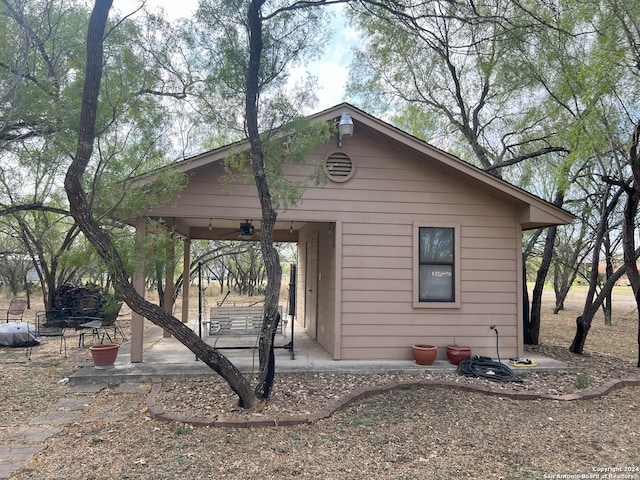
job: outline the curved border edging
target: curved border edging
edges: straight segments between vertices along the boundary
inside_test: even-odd
[[[167,412],[157,404],[157,399],[162,387],[162,379],[155,376],[152,380],[152,388],[146,399],[146,407],[152,418],[166,422],[178,422],[196,426],[243,428],[283,426],[288,426],[313,423],[325,419],[342,410],[358,400],[371,397],[391,390],[425,386],[442,387],[468,391],[473,391],[518,400],[544,400],[565,401],[588,400],[600,398],[616,389],[629,386],[640,386],[640,378],[633,378],[610,380],[596,389],[581,391],[569,394],[559,395],[523,391],[517,392],[508,392],[493,388],[489,385],[463,385],[450,381],[430,380],[402,382],[392,381],[385,384],[369,387],[361,387],[343,396],[323,409],[311,414],[286,415],[273,418],[242,419],[204,416],[191,416]]]

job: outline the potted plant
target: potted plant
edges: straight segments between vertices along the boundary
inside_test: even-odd
[[[412,354],[415,362],[419,365],[431,365],[435,360],[437,356],[437,347],[432,345],[424,344],[416,344],[412,346]]]
[[[454,337],[453,344],[447,345],[446,350],[446,355],[450,362],[454,365],[458,365],[462,360],[466,360],[471,358],[471,349],[469,346],[461,345],[457,345]]]
[[[96,369],[106,369],[113,368],[116,360],[119,347],[119,344],[109,343],[111,344],[104,344],[94,345],[90,347],[90,350],[94,364]]]

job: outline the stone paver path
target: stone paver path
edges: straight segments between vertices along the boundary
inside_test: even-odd
[[[62,431],[64,427],[76,421],[82,414],[84,409],[90,405],[95,400],[87,395],[96,394],[109,386],[105,384],[88,384],[75,387],[71,392],[79,396],[62,398],[58,402],[29,422],[28,426],[18,431],[0,438],[0,480],[9,479],[14,472],[28,463],[33,456],[47,447],[46,440]],[[128,414],[136,412],[141,407],[137,401],[124,401],[120,398],[114,397],[105,402],[99,410],[83,420],[84,423],[98,421],[111,423],[122,421]],[[117,385],[111,392],[115,394],[134,393],[145,390],[142,385],[133,383]]]
[[[14,471],[26,464],[36,453],[46,448],[46,445],[42,444],[33,445],[17,444],[11,444],[7,445],[0,445],[0,479],[8,479]]]
[[[45,443],[47,439],[61,432],[64,426],[73,423],[81,414],[84,408],[91,404],[93,399],[86,397],[67,397],[60,400],[38,416],[29,422],[29,426],[11,434],[0,438],[0,479],[9,479],[14,472],[28,463],[33,456],[47,447]],[[97,385],[75,392],[78,393],[91,393],[99,391],[107,386],[104,385]]]

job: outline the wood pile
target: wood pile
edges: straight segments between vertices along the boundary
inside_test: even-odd
[[[76,286],[69,284],[64,284],[58,288],[54,294],[53,301],[53,309],[62,314],[65,318],[74,317],[102,317],[103,313],[100,308],[103,302],[102,293],[99,288],[87,286]],[[93,297],[98,300],[89,308],[81,300],[89,297]],[[83,323],[85,321],[79,320]]]

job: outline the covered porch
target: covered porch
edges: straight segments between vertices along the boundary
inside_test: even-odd
[[[192,352],[174,338],[164,336],[161,327],[151,326],[144,334],[145,361],[140,363],[131,362],[131,341],[122,344],[114,368],[105,370],[95,369],[92,365],[83,367],[70,376],[69,384],[76,385],[107,382],[112,383],[137,383],[151,380],[155,377],[174,377],[216,375],[213,371],[202,362],[196,359]],[[457,367],[440,357],[430,366],[417,365],[413,360],[348,360],[336,361],[315,341],[308,335],[300,325],[296,324],[294,330],[294,352],[280,348],[275,349],[277,373],[333,373],[372,374],[388,372],[397,372],[454,373]],[[208,336],[204,339],[209,343],[217,342],[218,346],[231,347],[240,345],[247,348],[225,350],[224,354],[244,373],[258,372],[257,350],[251,347],[255,345],[255,337],[229,337],[217,339],[213,336]],[[567,369],[567,364],[546,356],[528,356],[538,365],[526,371],[546,371]],[[290,328],[286,334],[276,336],[276,347],[291,341]],[[192,321],[189,325],[197,332],[197,324]]]
[[[151,220],[159,222],[167,233],[171,234],[173,241],[166,256],[163,306],[184,322],[193,324],[193,313],[198,294],[192,290],[199,288],[198,282],[183,281],[179,296],[182,300],[179,310],[175,309],[174,299],[175,295],[174,286],[176,259],[181,256],[184,273],[192,270],[191,244],[193,240],[259,242],[262,223],[258,220],[244,219],[185,217],[151,217]],[[320,272],[335,271],[335,254],[327,255],[327,244],[335,249],[335,241],[326,239],[318,241],[319,231],[332,232],[335,228],[336,222],[285,218],[278,221],[274,233],[274,242],[289,242],[298,244],[298,265],[295,281],[297,298],[295,316],[299,330],[305,330],[318,349],[323,347],[316,342],[318,330],[331,332],[335,329],[317,325],[319,293],[317,278]],[[150,361],[146,346],[150,329],[144,329],[144,317],[132,311],[130,348],[128,362],[135,363]],[[138,293],[144,296],[145,289],[144,276],[144,259],[140,259],[133,280]],[[148,233],[146,220],[138,219],[134,223],[141,242]],[[205,308],[201,313],[205,329],[209,328],[210,308]],[[335,285],[325,283],[323,297],[334,298],[334,294],[327,295],[326,290],[335,292]],[[328,350],[330,355],[332,339],[324,340],[324,351]],[[334,320],[334,313],[325,310],[326,322]],[[282,287],[292,280],[283,275]],[[280,298],[281,306],[289,300]],[[230,343],[225,338],[222,343]],[[165,338],[170,336],[164,331]],[[245,344],[248,339],[241,339]]]

